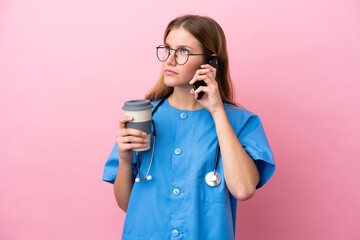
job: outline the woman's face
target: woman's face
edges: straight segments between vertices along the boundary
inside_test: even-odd
[[[197,55],[189,56],[188,61],[183,65],[177,64],[174,57],[175,55],[174,51],[171,51],[171,54],[167,60],[163,62],[163,66],[162,70],[164,75],[164,82],[166,86],[172,87],[176,87],[181,86],[190,87],[189,82],[193,77],[197,69],[199,69],[201,64],[204,64],[203,55]],[[182,48],[188,50],[189,53],[198,54],[203,54],[201,44],[190,32],[183,28],[173,28],[169,33],[164,44],[173,49]]]

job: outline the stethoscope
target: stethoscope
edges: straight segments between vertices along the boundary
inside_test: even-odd
[[[153,138],[152,150],[151,157],[148,169],[144,178],[141,178],[140,173],[139,164],[140,166],[139,153],[138,151],[136,151],[136,162],[138,174],[138,177],[136,177],[135,181],[138,182],[150,180],[152,179],[152,177],[149,173],[152,164],[154,153],[154,148],[155,144],[156,134],[155,124],[153,120],[151,120],[153,128],[153,135],[152,140]],[[215,171],[217,170],[217,168],[220,151],[220,147],[218,142],[217,146],[216,157],[215,161],[214,170],[206,174],[205,179],[206,183],[211,187],[215,187],[219,185],[221,181],[221,177],[219,173]],[[152,112],[152,117],[154,114],[158,109],[160,105],[164,103],[164,102],[171,93],[170,93],[159,102]]]

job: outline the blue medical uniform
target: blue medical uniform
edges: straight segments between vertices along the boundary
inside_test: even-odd
[[[214,169],[218,139],[216,133],[215,124],[211,115],[205,108],[195,111],[181,110],[171,107],[166,99],[153,116],[156,127],[156,139],[153,162],[149,174],[153,177],[151,181],[135,182],[131,193],[122,235],[122,240],[158,240],[171,239],[176,240],[185,239],[196,240],[215,239],[230,240],[235,238],[235,227],[237,200],[230,192],[227,187],[224,176],[221,153],[217,170],[221,176],[221,182],[219,186],[213,187],[208,186],[205,181],[205,175]],[[228,104],[224,104],[225,111],[234,131],[243,147],[256,163],[260,174],[259,188],[265,184],[273,174],[275,167],[273,156],[261,123],[258,116],[242,108]],[[114,183],[117,173],[119,156],[117,143],[116,143],[105,165],[103,177],[104,181]],[[150,150],[139,153],[141,163],[140,168],[141,177],[145,176],[150,162],[151,152],[151,147]],[[133,161],[133,174],[135,179],[137,174],[136,161],[134,156]],[[152,102],[154,106],[160,101]]]

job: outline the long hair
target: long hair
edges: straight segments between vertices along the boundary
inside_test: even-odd
[[[229,61],[228,56],[225,36],[223,31],[219,24],[211,18],[197,15],[185,15],[172,20],[168,25],[164,34],[164,43],[168,35],[173,28],[183,28],[190,32],[201,44],[204,55],[204,63],[214,54],[217,56],[219,69],[219,74],[216,79],[222,101],[226,103],[237,105],[234,101],[233,87],[229,71]],[[152,101],[164,98],[173,92],[173,87],[166,86],[164,82],[164,73],[162,72],[157,82],[150,91],[146,94],[145,98]]]

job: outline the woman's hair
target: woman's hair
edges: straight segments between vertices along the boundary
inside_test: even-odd
[[[233,100],[233,88],[229,72],[229,63],[226,42],[225,36],[223,31],[219,24],[211,18],[197,15],[185,15],[172,20],[168,25],[164,34],[164,43],[168,35],[172,29],[179,28],[183,28],[190,32],[201,44],[204,55],[204,63],[214,54],[217,56],[219,69],[219,74],[216,79],[218,86],[221,98],[224,103],[236,104]],[[166,86],[164,82],[164,73],[162,73],[154,87],[146,94],[145,98],[152,101],[166,97],[173,92],[173,87]]]

